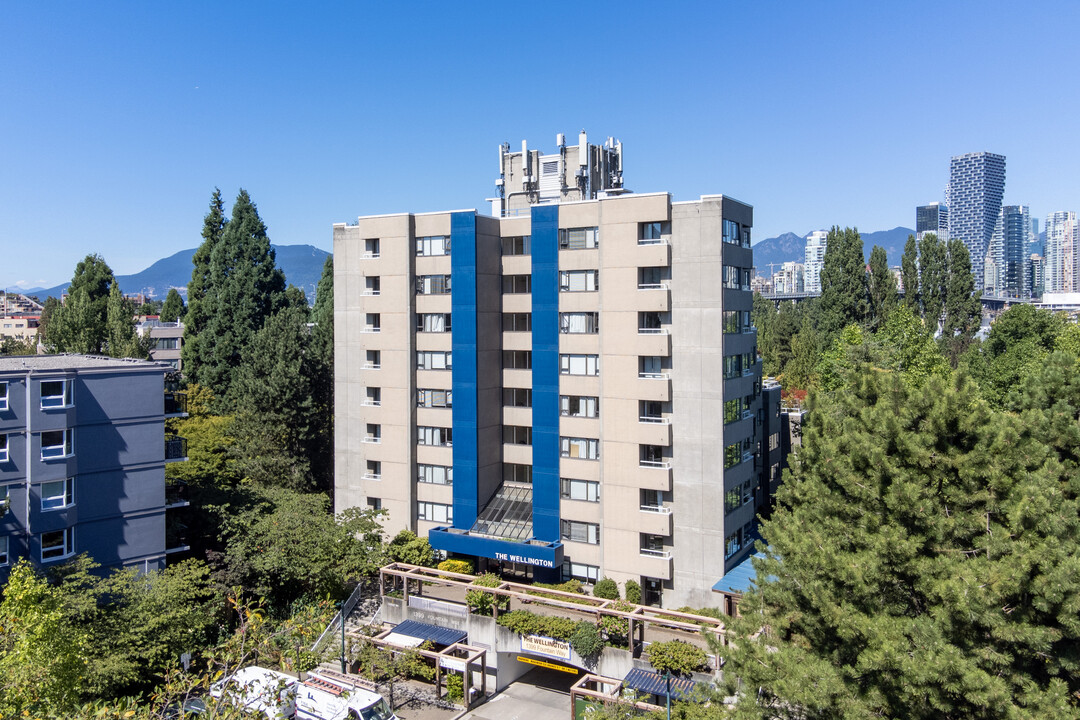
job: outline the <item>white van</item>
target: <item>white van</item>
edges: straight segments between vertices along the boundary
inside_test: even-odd
[[[344,682],[327,678],[313,673],[298,688],[296,698],[296,717],[317,720],[398,720],[385,699],[380,695]]]
[[[270,720],[277,720],[281,718],[293,718],[296,713],[296,699],[299,682],[296,678],[280,672],[255,666],[250,666],[239,670],[231,676],[211,686],[209,693],[211,697],[225,700],[247,712],[263,716]]]

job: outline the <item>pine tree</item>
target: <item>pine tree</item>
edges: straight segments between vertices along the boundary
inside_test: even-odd
[[[743,597],[725,680],[741,689],[736,718],[973,718],[1075,718],[1080,710],[1080,502],[1076,483],[1080,384],[1074,363],[1057,355],[1041,379],[1030,385],[1017,415],[992,412],[962,375],[947,383],[933,377],[921,388],[908,387],[898,376],[867,368],[856,370],[841,392],[811,397],[802,446],[778,495],[779,506],[762,526],[768,556],[755,564],[759,584]]]
[[[897,291],[895,278],[888,266],[887,255],[885,249],[876,245],[872,249],[869,265],[870,270],[868,276],[869,320],[871,328],[875,330],[883,327],[889,315],[896,306],[897,298]]]
[[[933,233],[927,233],[919,244],[919,264],[921,313],[924,321],[932,333],[937,333],[941,325],[944,308],[947,279],[947,261],[945,244]]]
[[[210,263],[213,250],[220,242],[228,222],[225,218],[220,190],[215,188],[211,198],[210,209],[205,217],[202,233],[203,241],[194,254],[192,259],[194,266],[188,288],[188,306],[184,316],[184,335],[181,353],[185,373],[189,378],[196,379],[199,375],[202,358],[199,341],[199,336],[205,327],[209,316],[206,305],[206,296],[210,286]]]
[[[198,364],[192,369],[195,381],[210,388],[216,396],[228,402],[233,399],[231,391],[244,352],[259,329],[285,302],[285,280],[282,271],[275,266],[275,253],[270,245],[265,226],[247,192],[241,189],[232,210],[232,217],[211,253],[209,279],[201,305],[205,310],[205,328],[197,334]]]
[[[918,257],[917,243],[914,235],[908,235],[901,261],[901,279],[904,289],[904,304],[910,308],[919,309],[919,290]]]
[[[185,314],[186,310],[183,299],[176,288],[170,288],[160,312],[160,318],[161,322],[171,323],[176,322]]]
[[[942,330],[942,341],[946,355],[955,367],[961,354],[970,346],[981,323],[981,293],[976,293],[968,250],[961,240],[952,239],[947,242],[947,281],[944,302],[944,318]]]
[[[831,337],[847,325],[853,323],[864,324],[869,314],[868,287],[862,241],[857,229],[834,226],[828,234],[821,278],[822,293],[820,298],[822,330]]]

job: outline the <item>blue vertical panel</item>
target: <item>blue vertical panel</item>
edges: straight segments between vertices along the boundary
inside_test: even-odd
[[[559,382],[560,374],[558,308],[558,205],[532,207],[532,331],[533,437],[533,532],[537,539],[550,542],[559,540],[559,464],[560,460],[559,437]]]
[[[453,365],[452,386],[454,405],[452,412],[453,458],[454,475],[453,492],[453,527],[468,530],[475,522],[478,511],[478,413],[477,286],[476,225],[474,212],[456,212],[451,214],[452,340]]]

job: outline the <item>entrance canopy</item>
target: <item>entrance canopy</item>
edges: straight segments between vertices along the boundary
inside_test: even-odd
[[[396,626],[391,633],[384,638],[387,642],[402,647],[415,647],[429,640],[435,644],[448,646],[460,642],[464,642],[467,637],[467,632],[428,624],[412,620],[406,620]]]
[[[667,681],[664,676],[658,673],[636,668],[630,670],[623,680],[623,686],[648,695],[657,695],[663,698],[667,696]],[[688,698],[693,692],[696,683],[688,679],[675,676],[670,676],[671,697],[677,699]]]

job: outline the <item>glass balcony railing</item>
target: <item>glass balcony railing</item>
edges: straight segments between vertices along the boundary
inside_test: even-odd
[[[181,460],[187,457],[187,439],[182,437],[173,435],[165,435],[165,461]]]
[[[186,393],[180,392],[171,392],[165,392],[164,407],[164,414],[168,416],[171,415],[181,415],[187,413],[187,398]]]

